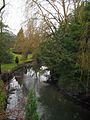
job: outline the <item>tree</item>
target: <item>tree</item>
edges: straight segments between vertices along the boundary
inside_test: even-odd
[[[26,38],[27,38],[26,42],[28,50],[29,51],[31,51],[33,58],[33,65],[35,69],[35,71],[38,67],[37,68],[38,64],[37,66],[38,63],[37,61],[38,57],[38,54],[40,46],[40,45],[44,40],[45,42],[45,39],[49,36],[50,32],[49,30],[50,30],[47,25],[46,25],[44,21],[43,21],[37,26],[36,20],[35,19],[31,19],[28,23],[27,27],[28,26],[26,33]]]
[[[81,76],[80,77],[81,81],[82,81],[86,82],[84,83],[86,87],[86,94],[88,94],[89,90],[89,86],[90,72],[90,22],[89,17],[90,19],[89,15],[90,17],[90,11],[89,13],[90,9],[90,3],[88,2],[85,3],[87,4],[82,4],[82,8],[83,6],[82,10],[81,19],[82,23],[84,26],[83,30],[82,31],[81,37],[80,38],[80,42],[79,40],[80,44],[79,59],[79,60],[81,67]]]
[[[31,8],[36,10],[34,14],[33,15],[34,17],[37,22],[37,18],[40,14],[40,20],[42,20],[45,22],[49,29],[48,33],[48,37],[43,38],[42,36],[43,32],[37,31],[38,29],[34,26],[38,26],[33,21],[33,23],[29,30],[30,32],[29,36],[30,43],[32,51],[37,57],[36,57],[37,59],[39,55],[39,62],[46,66],[50,69],[51,73],[51,79],[54,83],[58,81],[61,85],[65,85],[66,89],[79,92],[81,91],[85,91],[86,88],[89,88],[89,76],[89,70],[90,72],[89,63],[89,52],[89,32],[90,12],[90,5],[89,7],[90,2],[87,0],[86,1],[80,0],[54,0],[41,1],[43,0],[28,0],[27,5],[28,10],[31,10]],[[81,79],[83,78],[85,80],[80,80],[81,77]],[[71,10],[70,8],[72,8],[72,12]],[[38,45],[35,43],[39,43]],[[84,81],[88,78],[88,80]],[[31,15],[30,18],[31,20]],[[36,39],[39,38],[41,39]],[[41,40],[42,42],[39,41]],[[37,48],[39,49],[34,49]]]
[[[60,28],[56,31],[55,36],[52,36],[54,37],[48,39],[47,41],[42,44],[41,49],[41,59],[46,66],[50,69],[52,76],[52,80],[55,81],[59,80],[59,78],[63,80],[68,79],[74,79],[75,71],[76,64],[77,58],[76,54],[78,50],[78,45],[77,41],[80,36],[79,37],[81,30],[78,29],[80,29],[80,25],[77,24],[72,22],[71,24],[64,25],[60,26]],[[68,82],[70,85],[69,81]]]
[[[51,80],[55,81],[59,80],[60,85],[66,85],[67,90],[68,88],[78,92],[82,91],[86,91],[86,93],[88,92],[90,88],[89,88],[90,70],[90,50],[89,52],[90,44],[90,39],[89,41],[90,35],[90,23],[89,19],[90,13],[90,3],[84,2],[82,2],[82,3],[74,12],[74,14],[71,14],[70,19],[68,16],[68,21],[66,24],[64,23],[61,24],[59,28],[55,31],[55,34],[45,41],[41,46],[40,56],[43,63],[45,65],[50,69],[51,73]],[[76,15],[75,13],[76,11],[77,13]]]
[[[1,14],[0,27],[1,32],[0,35],[0,61],[1,65],[3,63],[8,63],[12,62],[12,55],[10,53],[10,48],[12,48],[14,44],[15,36],[13,33],[7,30],[8,26],[6,25],[2,22],[3,20],[3,18]]]
[[[3,0],[3,4],[1,8],[0,9],[0,13],[2,10],[5,6],[5,0]],[[0,63],[0,75],[1,73],[1,61]],[[1,36],[0,37],[2,37],[2,26],[1,29]]]
[[[27,0],[26,5],[27,17],[29,17],[29,20],[31,16],[35,16],[34,17],[34,18],[38,19],[39,22],[42,18],[43,19],[54,34],[55,30],[56,29],[57,29],[59,25],[63,22],[67,22],[68,16],[70,15],[71,11],[72,9],[72,11],[77,9],[80,4],[81,4],[82,0],[45,0],[47,1],[39,0]],[[32,13],[30,17],[30,12],[32,12]],[[32,11],[34,10],[34,14]],[[39,19],[38,18],[39,16]]]
[[[11,45],[13,42],[14,41],[10,41],[12,37],[9,32],[3,32],[3,29],[7,26],[3,24],[5,23],[1,23],[1,20],[0,22],[1,24],[0,25],[2,25],[2,33],[0,33],[0,67],[2,63],[8,63],[12,62],[12,55],[11,55],[9,50],[10,50]],[[0,28],[1,28],[1,27],[0,26]],[[0,71],[1,71],[1,70],[0,69]]]
[[[23,50],[23,48],[25,41],[23,29],[21,28],[18,33],[16,39],[15,47],[15,51],[16,53],[20,53],[21,54]]]
[[[1,8],[0,9],[0,13],[2,10],[5,6],[5,0],[0,1],[3,2]]]

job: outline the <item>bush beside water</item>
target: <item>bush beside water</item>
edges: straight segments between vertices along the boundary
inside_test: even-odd
[[[6,100],[6,96],[4,88],[4,84],[2,80],[0,80],[0,111],[1,113],[4,109]]]
[[[26,112],[25,115],[25,120],[39,120],[39,117],[37,111],[37,102],[35,94],[35,92],[32,88],[32,91],[31,89],[28,95],[27,103],[25,111]]]

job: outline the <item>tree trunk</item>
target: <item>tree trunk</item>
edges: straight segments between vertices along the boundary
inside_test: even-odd
[[[65,5],[65,0],[62,0],[62,4],[63,10],[65,21],[66,22],[67,22],[67,18]]]
[[[0,9],[0,13],[2,10],[5,6],[5,0],[3,0],[3,5]]]
[[[87,74],[87,78],[86,89],[86,95],[88,98],[89,92],[89,78],[90,80],[89,70]]]
[[[0,14],[2,10],[5,6],[5,0],[3,0],[3,5],[0,9]],[[2,14],[1,16],[1,37],[0,35],[2,41]],[[0,75],[1,73],[1,62],[0,64]]]
[[[0,75],[1,73],[1,62],[0,64]]]

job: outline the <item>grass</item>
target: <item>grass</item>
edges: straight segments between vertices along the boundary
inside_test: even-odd
[[[15,67],[16,67],[16,64],[14,63],[10,63],[12,64],[2,64],[1,66],[2,72],[8,72]]]
[[[15,58],[18,57],[19,59],[19,63],[23,63],[23,62],[32,60],[32,54],[29,54],[27,59],[25,60],[23,60],[22,55],[18,54],[12,53],[13,57],[13,61],[15,61]]]
[[[19,58],[19,62],[23,61],[22,60],[22,55],[20,54],[11,53],[13,56],[13,62],[15,62],[15,58],[18,57]]]
[[[6,96],[4,88],[4,84],[2,80],[0,80],[0,112],[4,110],[4,108],[6,100]]]
[[[2,64],[1,66],[2,72],[8,72],[13,69],[13,68],[17,66],[15,62],[15,58],[18,57],[19,59],[19,64],[20,64],[27,61],[31,61],[32,59],[32,54],[29,54],[27,59],[25,60],[22,59],[22,55],[18,54],[12,53],[13,57],[13,59],[12,63],[8,64]]]
[[[28,61],[32,60],[32,54],[29,54],[27,60]]]

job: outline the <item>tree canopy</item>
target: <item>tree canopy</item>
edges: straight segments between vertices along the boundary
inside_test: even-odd
[[[5,23],[3,23],[1,24],[0,25],[4,25],[2,27],[3,32],[2,30],[2,33],[0,33],[0,63],[8,63],[12,61],[12,55],[10,53],[10,48],[12,48],[14,44],[15,36],[8,31],[4,31],[3,29],[5,29],[3,28],[7,26],[3,24]],[[1,22],[0,21],[0,23],[1,23]]]
[[[47,39],[46,41],[42,43],[40,53],[40,58],[43,64],[47,66],[50,69],[51,73],[51,80],[56,81],[58,81],[58,83],[61,87],[62,86],[66,87],[67,90],[70,90],[70,88],[73,92],[88,91],[90,87],[89,84],[89,80],[90,68],[89,63],[90,65],[90,49],[89,51],[90,45],[89,37],[90,39],[90,30],[89,25],[90,27],[89,14],[90,14],[89,10],[90,6],[90,2],[82,2],[67,19],[67,22],[62,22],[58,28],[59,29],[55,30],[55,34]],[[87,88],[88,90],[85,89]]]

